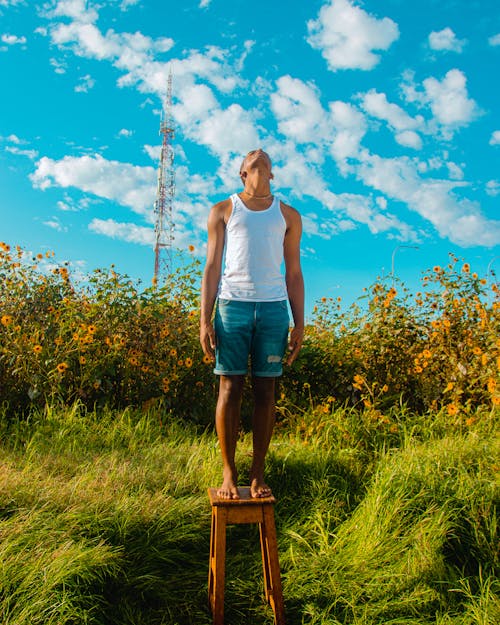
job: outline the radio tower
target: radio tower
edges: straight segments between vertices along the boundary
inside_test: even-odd
[[[155,220],[155,259],[153,284],[157,284],[161,277],[167,278],[172,273],[172,245],[174,238],[173,203],[175,192],[175,174],[173,166],[174,154],[172,142],[175,134],[172,113],[172,73],[170,69],[167,82],[167,90],[164,107],[164,111],[161,118],[159,133],[162,137],[161,155],[158,170],[157,194],[154,206]]]

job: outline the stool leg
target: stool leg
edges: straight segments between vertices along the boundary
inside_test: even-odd
[[[215,506],[214,522],[214,542],[213,555],[211,552],[211,566],[213,566],[212,612],[214,625],[224,625],[224,596],[225,574],[226,533],[227,511],[226,507]]]
[[[259,527],[261,550],[262,558],[263,572],[265,595],[266,601],[269,602],[272,589],[271,579],[269,565],[269,556],[267,543],[265,526],[264,522],[259,523]]]
[[[284,625],[284,606],[280,572],[278,554],[277,542],[273,509],[272,505],[263,505],[263,523],[260,524],[262,557],[263,561],[264,579],[266,590],[266,599],[271,604],[274,614],[275,625]]]
[[[214,608],[214,587],[215,583],[214,574],[215,550],[215,532],[216,524],[215,507],[212,507],[211,525],[210,546],[209,562],[208,573],[208,596],[210,609],[213,614]]]

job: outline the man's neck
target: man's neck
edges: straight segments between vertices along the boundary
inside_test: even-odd
[[[249,197],[256,199],[267,199],[272,195],[270,187],[270,182],[268,177],[260,177],[256,171],[257,175],[247,176],[243,193],[244,193]]]

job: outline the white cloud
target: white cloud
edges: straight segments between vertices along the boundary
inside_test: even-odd
[[[455,187],[465,186],[463,182],[423,178],[419,175],[414,161],[405,157],[388,159],[365,152],[357,170],[358,177],[367,185],[398,201],[402,202],[432,224],[441,236],[449,238],[452,242],[465,247],[479,245],[490,247],[496,245],[500,237],[500,222],[487,219],[481,212],[478,204],[464,198],[458,198],[453,191]]]
[[[451,162],[447,162],[446,165],[448,169],[450,179],[455,180],[463,180],[464,176],[464,174],[463,170],[460,166],[455,163]]]
[[[500,44],[500,33],[490,37],[488,40],[489,45],[494,46],[499,46]]]
[[[278,90],[271,95],[271,108],[277,118],[279,132],[298,143],[321,143],[327,129],[326,113],[320,104],[318,90],[311,84],[307,84],[300,80],[287,75],[278,79],[277,84]]]
[[[371,116],[386,122],[395,133],[395,139],[399,144],[419,150],[422,146],[421,138],[415,130],[419,128],[422,124],[422,118],[414,119],[407,114],[402,108],[395,104],[388,101],[386,94],[377,92],[374,88],[368,92],[360,96],[362,108]]]
[[[421,138],[419,134],[412,130],[404,130],[406,131],[399,132],[395,134],[395,139],[397,143],[405,147],[409,147],[419,151],[422,147],[422,142]]]
[[[120,204],[128,207],[140,214],[151,216],[155,191],[156,173],[154,167],[140,167],[116,161],[108,161],[98,154],[93,156],[84,156],[78,157],[66,156],[58,161],[44,156],[39,160],[35,171],[30,177],[34,186],[41,189],[46,189],[53,186],[65,188],[74,187],[103,198],[115,201]]]
[[[445,76],[442,81],[432,77],[424,80],[423,84],[428,101],[433,112],[437,120],[444,125],[453,126],[461,126],[468,125],[477,115],[479,111],[477,105],[474,100],[468,97],[465,75],[459,69],[451,69]]]
[[[129,129],[123,128],[118,132],[118,136],[121,137],[129,138],[130,137],[134,134],[134,131]]]
[[[312,47],[321,51],[322,56],[326,59],[329,68],[333,71],[341,69],[359,69],[368,70],[373,68],[380,60],[380,55],[374,53],[375,50],[387,50],[399,36],[399,30],[397,24],[389,18],[377,19],[366,12],[349,0],[330,0],[329,4],[323,5],[316,20],[310,20],[307,25],[309,33],[308,42]]]
[[[16,155],[25,156],[32,160],[36,159],[38,156],[38,152],[33,149],[23,149],[16,146],[5,146],[5,150],[11,153]]]
[[[65,74],[67,70],[67,66],[65,62],[58,59],[52,58],[51,58],[49,62],[52,67],[53,67],[56,74]]]
[[[366,132],[366,123],[364,115],[353,105],[340,101],[336,101],[329,104],[330,115],[334,130],[333,139],[330,147],[330,151],[342,173],[347,173],[349,169],[348,161],[357,157],[359,153],[361,141]]]
[[[42,222],[45,225],[59,232],[67,232],[68,228],[67,227],[62,225],[58,217],[55,216],[50,219]]]
[[[95,86],[95,80],[90,76],[92,75],[88,74],[79,78],[79,84],[74,87],[74,91],[78,93],[86,93]]]
[[[154,228],[141,226],[131,223],[118,222],[112,219],[103,220],[103,219],[94,218],[88,226],[90,231],[116,239],[125,240],[123,241],[149,246],[153,246],[155,239],[155,235]]]
[[[9,34],[3,34],[1,37],[1,41],[6,44],[9,45],[22,45],[26,44],[26,37]]]
[[[430,48],[437,51],[451,51],[459,53],[461,52],[466,44],[466,40],[457,38],[454,32],[451,28],[447,27],[440,31],[434,31],[429,34],[428,40]]]
[[[0,7],[6,7],[13,6],[18,4],[22,4],[26,1],[24,0],[0,0]]]
[[[192,138],[207,146],[211,151],[220,156],[226,155],[228,153],[244,154],[258,144],[258,135],[253,122],[252,115],[238,104],[232,104],[226,109],[217,109],[191,129],[190,133]]]
[[[500,130],[495,130],[492,134],[490,139],[489,141],[489,145],[500,145]]]
[[[486,185],[485,189],[487,194],[493,197],[500,195],[500,181],[496,180],[491,180],[486,183]]]
[[[481,112],[475,100],[469,97],[467,89],[467,80],[465,74],[456,68],[448,71],[442,80],[432,77],[426,78],[422,84],[422,88],[414,82],[414,75],[411,71],[404,74],[401,89],[406,101],[425,107],[429,107],[433,115],[433,119],[427,123],[426,130],[432,134],[442,133],[446,139],[450,139],[454,131],[469,124],[479,116]]]
[[[410,117],[402,108],[395,104],[388,102],[386,94],[377,92],[374,88],[362,96],[362,108],[370,115],[388,122],[395,130],[401,131],[415,128],[419,125],[417,121]]]
[[[133,6],[139,3],[140,0],[122,0],[120,7],[123,11],[127,10],[130,6]]]
[[[211,1],[212,0],[200,0],[199,7],[200,8],[206,8],[210,5]]]

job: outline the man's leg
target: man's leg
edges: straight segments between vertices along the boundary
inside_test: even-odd
[[[271,490],[264,481],[264,469],[265,459],[270,442],[275,422],[275,377],[260,377],[254,376],[252,379],[254,399],[253,430],[253,460],[250,475],[250,488],[252,497],[265,497],[271,495]]]
[[[235,499],[239,498],[237,487],[237,472],[235,464],[235,454],[240,422],[240,413],[244,379],[244,375],[236,375],[230,376],[220,375],[219,392],[216,410],[216,428],[223,461],[223,482],[217,493],[219,497],[227,499]]]

